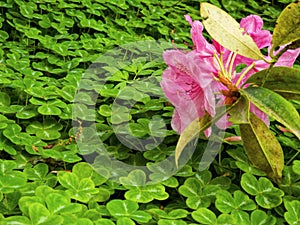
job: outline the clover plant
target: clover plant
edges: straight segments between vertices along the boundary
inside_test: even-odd
[[[2,0],[0,6],[0,225],[74,225],[120,225],[141,224],[154,225],[239,224],[252,225],[299,224],[300,163],[299,152],[299,62],[299,1],[286,0],[270,1],[193,0],[189,1],[162,0],[49,0],[45,1]],[[189,85],[196,87],[191,74],[182,79],[191,95],[217,94],[220,98],[212,103],[198,96],[192,105],[187,97],[179,106],[176,102],[180,93],[173,83],[166,82],[166,73],[180,73],[186,69],[197,72],[193,59],[186,57],[197,51],[207,54],[201,73],[216,67],[220,69],[201,80],[201,89],[188,89]],[[176,120],[179,113],[186,120]],[[214,123],[218,118],[225,123]],[[173,95],[167,94],[170,89]]]

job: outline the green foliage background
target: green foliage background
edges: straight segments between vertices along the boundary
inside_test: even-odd
[[[41,1],[3,0],[0,5],[0,159],[0,224],[79,224],[111,225],[116,224],[171,224],[175,225],[196,224],[276,224],[299,224],[300,165],[299,157],[300,143],[293,135],[281,132],[274,123],[271,128],[285,149],[286,166],[281,186],[275,186],[259,171],[250,165],[239,143],[233,145],[225,143],[218,159],[214,161],[209,170],[198,172],[199,160],[207,143],[201,140],[191,160],[180,172],[159,184],[137,187],[128,184],[128,180],[139,182],[147,177],[144,173],[138,170],[121,180],[121,186],[97,174],[82,157],[93,152],[79,152],[72,126],[72,106],[77,86],[83,73],[101,54],[123,44],[144,40],[164,40],[168,42],[174,40],[176,47],[184,47],[183,42],[191,43],[189,31],[190,27],[183,17],[189,13],[193,19],[199,19],[199,1],[121,0],[45,0]],[[173,109],[167,102],[161,90],[140,88],[133,89],[131,93],[134,99],[142,95],[142,100],[138,100],[131,110],[130,121],[131,131],[134,136],[142,138],[152,134],[151,119],[160,114],[167,123],[168,130],[155,124],[157,136],[164,132],[168,135],[160,146],[146,152],[138,152],[125,147],[117,140],[111,127],[111,111],[112,104],[119,91],[134,80],[147,77],[157,86],[165,65],[160,61],[147,62],[142,59],[136,61],[130,66],[125,68],[109,82],[101,92],[96,105],[96,122],[100,137],[109,151],[118,159],[130,164],[144,165],[161,161],[173,153],[178,137],[171,129],[169,125]],[[223,1],[211,0],[210,2],[224,9],[237,19],[253,14],[261,16],[265,22],[265,28],[271,30],[280,12],[290,1]],[[238,130],[234,128],[226,132],[227,136],[238,134]],[[120,118],[121,122],[129,116],[124,111]],[[107,65],[108,71],[114,68],[113,63]],[[87,96],[82,96],[87,102],[92,100]],[[293,102],[299,110],[299,102]],[[161,97],[150,97],[154,93]]]

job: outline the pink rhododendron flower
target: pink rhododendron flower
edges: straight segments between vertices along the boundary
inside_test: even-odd
[[[171,124],[173,129],[180,134],[191,122],[207,113],[214,117],[216,105],[231,104],[239,97],[231,95],[243,86],[248,78],[256,72],[269,67],[268,63],[262,60],[255,60],[239,55],[225,48],[215,41],[209,43],[202,34],[203,26],[200,21],[193,21],[187,14],[185,17],[192,27],[191,30],[191,35],[194,45],[194,49],[190,51],[172,50],[168,50],[163,53],[163,57],[168,67],[163,73],[162,77],[161,86],[166,96],[175,107]],[[272,37],[269,31],[262,29],[263,25],[262,19],[259,16],[251,15],[241,20],[240,25],[246,33],[250,35],[260,49],[266,47],[271,48]],[[299,54],[300,49],[295,50],[289,50],[281,56],[275,66],[292,66]],[[250,111],[254,113],[268,125],[269,121],[268,116],[251,103],[250,107]],[[216,123],[219,127],[224,129],[231,125],[228,121],[228,115],[225,115],[223,119]],[[248,66],[238,73],[235,68],[241,64]],[[210,136],[210,129],[205,131],[206,136]],[[270,55],[265,58],[270,60]]]

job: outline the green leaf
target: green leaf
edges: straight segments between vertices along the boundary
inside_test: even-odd
[[[136,170],[131,171],[128,175],[128,177],[121,177],[120,180],[121,183],[126,186],[136,186],[136,187],[145,185],[146,183],[146,175],[144,171],[136,169]]]
[[[1,29],[0,34],[0,42],[4,42],[5,40],[9,38],[9,34],[5,31],[2,31]]]
[[[193,212],[192,211],[192,215],[193,219],[202,224],[210,224],[208,225],[218,224],[217,222],[217,218],[215,214],[210,210],[206,208],[200,208]]]
[[[283,191],[277,188],[275,188],[270,180],[264,177],[260,177],[258,181],[253,175],[247,173],[242,175],[241,181],[241,185],[244,190],[249,194],[255,196],[255,199],[258,205],[264,208],[269,209],[274,208],[281,204],[284,193]]]
[[[70,102],[72,102],[73,101],[76,90],[76,88],[74,86],[68,85],[66,86],[65,86],[61,89],[60,94],[63,98]]]
[[[112,216],[118,219],[124,217],[128,217],[135,220],[140,223],[147,223],[152,217],[147,213],[143,211],[138,210],[139,207],[137,203],[132,201],[127,200],[123,200],[115,199],[117,200],[112,200],[106,204],[107,209]]]
[[[284,157],[282,149],[278,141],[263,121],[261,121],[258,117],[251,113],[250,118],[249,124],[240,124],[240,130],[244,148],[247,154],[249,159],[253,165],[263,171],[272,179],[279,183],[281,179],[282,175],[282,171],[284,166]]]
[[[300,161],[299,160],[295,160],[294,159],[292,168],[295,173],[299,175],[300,175]]]
[[[287,210],[288,211],[284,213],[284,217],[288,223],[288,224],[299,225],[300,223],[300,202],[296,200],[292,201],[286,201],[285,200],[284,205]]]
[[[61,109],[58,108],[58,107],[50,105],[43,105],[39,107],[38,108],[38,112],[43,115],[60,115],[62,113]]]
[[[31,220],[34,225],[40,224],[45,221],[50,217],[50,213],[45,206],[39,203],[33,203],[33,204],[29,206],[29,216]]]
[[[187,225],[187,223],[185,221],[181,220],[172,220],[164,219],[160,219],[157,224],[160,225]]]
[[[22,128],[19,125],[15,124],[9,124],[3,132],[4,136],[9,139],[9,140],[15,144],[20,145],[22,144],[29,145],[31,144],[31,137],[28,133],[22,132],[21,133]]]
[[[10,96],[6,93],[4,92],[0,92],[0,106],[9,106],[11,102]]]
[[[249,123],[249,119],[250,115],[249,116],[250,103],[248,99],[244,96],[242,95],[238,100],[236,104],[231,108],[229,112],[230,116],[229,121],[234,124],[240,124]]]
[[[259,85],[257,86],[261,86],[263,81],[264,81],[263,87],[271,90],[274,91],[279,94],[288,99],[300,100],[300,70],[295,68],[285,67],[273,67],[273,68],[260,71],[252,75],[247,81],[247,83],[253,83]]]
[[[260,87],[248,87],[248,89],[240,90],[242,94],[246,95],[249,100],[261,110],[271,117],[284,125],[288,129],[292,132],[300,139],[300,119],[299,115],[297,111],[291,103],[278,94],[268,89]]]
[[[0,224],[3,225],[32,225],[32,224],[28,217],[24,216],[12,216],[5,218]]]
[[[247,225],[250,224],[249,214],[246,212],[238,210],[233,211],[230,215],[231,215],[231,217],[230,219],[233,219],[236,225],[237,224],[243,224]],[[224,215],[229,215],[227,214],[221,214]]]
[[[139,186],[135,186],[131,187],[124,185],[129,189],[125,194],[125,198],[132,201],[143,203],[147,203],[152,201],[155,199],[160,200],[164,200],[168,198],[169,196],[167,192],[165,191],[165,187],[161,184],[155,184],[153,185]]]
[[[48,168],[47,164],[42,163],[40,163],[33,167],[35,168],[25,168],[24,171],[25,175],[26,173],[27,179],[39,181],[43,181],[48,173]]]
[[[95,225],[114,225],[116,224],[109,219],[104,219],[102,218],[94,222]]]
[[[177,167],[179,166],[178,164],[179,158],[182,153],[184,149],[190,142],[198,137],[199,133],[205,130],[211,126],[211,125],[217,121],[235,106],[238,102],[237,100],[237,102],[230,106],[226,108],[221,106],[216,109],[216,115],[213,119],[207,112],[202,118],[198,118],[189,124],[189,125],[181,134],[177,143],[177,145],[175,151],[175,162]]]
[[[153,215],[157,216],[156,217],[165,219],[174,220],[178,219],[185,218],[188,216],[189,212],[187,210],[181,209],[175,209],[171,211],[168,214],[166,210],[163,210],[158,208],[154,208],[147,211],[149,212]]]
[[[27,106],[23,106],[16,114],[16,117],[20,119],[29,119],[38,115],[37,108],[36,106],[30,105],[25,105]]]
[[[75,164],[73,168],[72,167],[72,172],[76,174],[77,175],[79,179],[86,178],[91,178],[93,174],[94,171],[93,170],[89,163],[84,162],[80,162],[80,163]]]
[[[207,184],[201,180],[202,179],[192,177],[187,179],[182,186],[180,186],[178,190],[180,194],[186,197],[187,197],[186,202],[187,206],[192,209],[196,209],[200,207],[208,207],[214,199],[213,199],[216,194],[220,189],[221,188],[216,185],[211,185]]]
[[[82,206],[79,204],[75,203],[71,203],[71,201],[68,197],[61,194],[55,193],[50,193],[45,197],[45,201],[47,205],[48,210],[53,214],[64,213],[76,213],[81,211],[82,210]]]
[[[276,22],[276,25],[273,32],[272,39],[272,47],[271,52],[272,52],[279,46],[281,46],[300,39],[300,2],[298,1],[299,2],[292,3],[287,6],[281,13]]]
[[[59,131],[64,127],[54,119],[53,118],[49,119],[51,118],[44,120],[43,123],[36,121],[33,122],[26,127],[26,132],[30,134],[36,134],[36,136],[44,140],[51,140],[58,139],[61,135]]]
[[[256,210],[251,213],[251,224],[249,225],[275,225],[276,223],[276,218],[273,216],[268,214],[261,210]]]
[[[201,16],[204,20],[203,23],[205,28],[210,35],[214,39],[223,46],[231,51],[243,56],[254,59],[259,60],[264,58],[258,47],[250,35],[246,34],[243,29],[242,29],[237,21],[224,11],[217,7],[211,4],[207,3],[201,3],[201,7],[200,12]]]
[[[199,133],[207,129],[211,124],[211,117],[208,115],[210,114],[205,114],[205,116],[197,119],[192,122],[191,123],[181,134],[177,143],[175,151],[175,160],[177,168],[179,166],[178,164],[179,158],[187,144],[191,142],[193,140],[198,137]]]
[[[10,161],[6,160],[5,161],[1,160],[0,163],[1,170],[0,173],[0,191],[4,193],[10,193],[14,191],[14,190],[25,186],[27,180],[25,174],[19,171],[17,171],[10,169],[11,164]]]
[[[236,210],[253,210],[257,207],[253,200],[249,199],[248,195],[247,195],[243,192],[238,190],[234,192],[234,196],[232,198],[232,196],[229,192],[224,190],[221,190],[217,192],[216,198],[217,198],[215,203],[216,207],[220,212],[224,213],[228,213],[232,212]]]
[[[65,191],[69,194],[70,194],[71,198],[75,199],[82,202],[87,202],[92,198],[93,194],[95,194],[99,192],[99,190],[95,188],[95,186],[93,182],[90,178],[85,178],[79,179],[79,178],[76,174],[72,172],[73,173],[61,171],[58,174],[58,179],[61,185],[69,190]]]
[[[117,220],[117,225],[136,225],[136,223],[131,219],[127,217],[122,217]]]

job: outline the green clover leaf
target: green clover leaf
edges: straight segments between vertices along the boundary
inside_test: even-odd
[[[238,190],[234,192],[233,197],[228,191],[222,190],[221,190],[217,192],[215,205],[216,203],[216,208],[223,213],[228,213],[232,212],[236,210],[253,210],[257,207],[253,200],[249,199],[248,195],[247,195],[243,192]]]
[[[72,198],[82,202],[87,202],[91,199],[93,195],[99,192],[99,190],[95,188],[95,184],[93,182],[90,178],[79,178],[76,173],[70,172],[60,171],[58,174],[58,179],[61,185],[67,189],[66,191],[71,197]]]
[[[43,123],[36,121],[33,122],[26,127],[26,129],[27,133],[31,134],[35,134],[35,135],[43,140],[52,140],[60,138],[61,136],[60,132],[59,131],[64,127],[59,123],[57,123],[55,119],[52,118],[50,119],[51,118],[44,120]]]
[[[251,195],[255,196],[255,199],[258,205],[264,208],[269,209],[274,208],[281,204],[284,193],[283,191],[277,188],[275,188],[270,180],[264,177],[260,177],[258,181],[252,174],[246,174],[248,173],[242,175],[241,181],[241,185],[246,192]]]
[[[17,167],[17,163],[11,160],[0,160],[0,191],[4,193],[10,193],[14,191],[14,190],[25,186],[27,180],[25,174],[19,171],[13,170],[18,168]]]
[[[147,213],[138,209],[139,207],[137,203],[129,200],[121,200],[117,199],[115,200],[111,200],[111,201],[107,203],[107,209],[111,215],[117,219],[119,219],[123,217],[126,217],[134,220],[140,223],[146,223],[153,217]]]

